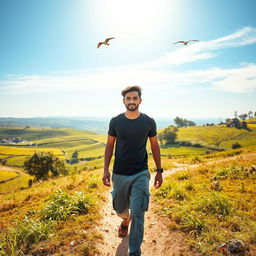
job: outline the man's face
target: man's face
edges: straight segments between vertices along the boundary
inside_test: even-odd
[[[124,98],[123,101],[125,105],[127,110],[129,111],[133,111],[137,110],[142,100],[139,96],[138,92],[136,91],[132,91],[134,92],[130,92],[126,93]]]

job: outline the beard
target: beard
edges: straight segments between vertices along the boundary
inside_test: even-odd
[[[127,110],[130,111],[136,111],[139,107],[139,105],[133,104],[127,104],[129,105],[125,105]]]

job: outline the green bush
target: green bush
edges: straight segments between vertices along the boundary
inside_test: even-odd
[[[242,179],[247,177],[248,175],[245,168],[240,166],[230,166],[232,167],[223,168],[216,172],[216,177],[220,179],[230,178],[231,179]]]
[[[188,180],[190,176],[189,172],[185,171],[183,172],[179,172],[178,176],[177,177],[178,180]]]
[[[229,214],[231,210],[231,205],[228,199],[221,194],[219,193],[214,193],[206,195],[198,201],[197,202],[197,210],[201,211],[207,214],[216,214],[219,218],[223,218]]]
[[[196,156],[192,158],[191,161],[192,164],[201,163],[202,161],[200,157]]]
[[[185,190],[179,186],[174,186],[172,192],[170,193],[170,197],[175,199],[176,200],[182,201],[186,199],[187,197]]]
[[[53,226],[51,222],[43,222],[26,217],[18,223],[17,226],[9,230],[5,237],[2,239],[0,249],[0,256],[17,256],[26,255],[25,252],[31,245],[47,239],[53,230]]]
[[[237,142],[233,144],[232,145],[232,149],[237,149],[243,147]]]
[[[85,194],[81,192],[77,192],[72,196],[67,193],[63,192],[60,188],[57,191],[50,196],[49,201],[44,207],[41,211],[41,215],[43,220],[66,220],[70,215],[77,214],[87,214],[94,203],[91,197],[86,195]]]
[[[166,183],[164,183],[161,187],[161,188],[156,191],[155,196],[160,197],[166,198],[168,196],[172,189],[172,186],[170,184]]]
[[[202,216],[198,215],[194,214],[196,213],[190,214],[186,212],[183,212],[182,215],[181,220],[179,225],[181,226],[181,230],[191,233],[195,234],[199,234],[208,229],[204,221],[204,217],[203,219]]]

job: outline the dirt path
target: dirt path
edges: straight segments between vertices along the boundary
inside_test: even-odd
[[[166,226],[163,217],[158,216],[153,212],[156,207],[151,199],[150,207],[148,211],[145,216],[145,231],[144,240],[142,246],[142,255],[147,256],[155,256],[162,255],[175,256],[184,255],[184,253],[189,251],[184,241],[184,236],[181,232],[177,231],[170,232]],[[102,234],[104,238],[103,243],[98,245],[98,248],[100,252],[100,256],[128,256],[128,241],[129,237],[122,238],[118,238],[117,233],[118,226],[120,225],[121,220],[115,213],[111,206],[112,199],[109,191],[107,195],[107,200],[105,204],[102,209],[103,218],[101,224],[98,228],[98,231]],[[164,178],[172,173],[185,169],[188,165],[179,165],[182,166],[164,172]],[[154,173],[151,177],[151,190],[153,189]]]

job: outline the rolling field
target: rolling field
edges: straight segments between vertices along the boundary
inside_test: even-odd
[[[232,128],[228,128],[223,126],[216,126],[194,127],[180,128],[178,132],[177,141],[188,141],[192,143],[198,143],[204,146],[217,148],[221,148],[230,149],[233,143],[237,142],[240,143],[240,142],[245,144],[245,146],[250,145],[255,145],[255,141],[256,131],[255,127],[252,125],[248,125],[251,131],[243,129]]]
[[[7,161],[6,165],[14,166],[18,166],[22,167],[25,160],[34,153],[44,151],[51,152],[55,155],[62,159],[71,159],[72,154],[76,151],[80,152],[79,153],[79,158],[91,158],[103,156],[105,147],[106,135],[100,135],[93,132],[87,131],[68,129],[24,129],[12,128],[8,129],[4,128],[0,128],[0,138],[7,138],[20,137],[24,140],[32,141],[32,143],[38,146],[24,146],[24,144],[10,145],[0,145],[0,158],[5,158]]]
[[[13,156],[11,155],[28,156],[33,154],[33,153],[37,151],[38,152],[47,151],[51,152],[55,155],[63,155],[63,153],[60,149],[56,148],[48,148],[46,149],[38,147],[24,147],[6,146],[0,146],[0,154],[3,155]]]
[[[212,152],[213,151],[206,148],[187,147],[182,147],[182,146],[180,147],[166,147],[168,148],[161,147],[161,155],[167,155],[178,156],[195,155],[199,155]]]
[[[0,181],[6,180],[17,176],[19,175],[15,172],[9,171],[4,171],[0,169]]]
[[[256,232],[248,227],[256,224],[255,213],[255,201],[254,197],[256,174],[248,171],[255,163],[256,155],[256,129],[252,124],[251,131],[222,127],[196,127],[180,128],[178,135],[179,141],[188,141],[192,143],[199,143],[205,147],[161,146],[161,155],[162,167],[166,170],[172,169],[179,164],[185,165],[183,171],[166,178],[162,188],[152,193],[152,200],[155,200],[157,213],[165,217],[165,225],[171,232],[177,230],[184,233],[191,248],[200,255],[215,255],[216,247],[228,239],[238,237],[247,243],[252,251],[256,252],[255,243]],[[1,224],[1,234],[7,233],[10,227],[19,232],[19,224],[28,213],[32,213],[30,220],[40,220],[42,210],[52,194],[61,189],[63,197],[66,198],[82,192],[89,196],[96,208],[91,208],[89,214],[77,215],[55,223],[54,235],[39,243],[35,241],[28,249],[36,256],[44,246],[57,255],[61,255],[61,240],[70,245],[71,240],[81,239],[81,235],[76,233],[82,226],[86,231],[83,236],[85,244],[89,246],[90,255],[95,255],[96,250],[95,241],[101,239],[99,234],[94,232],[100,218],[99,213],[104,200],[102,194],[105,189],[101,181],[104,158],[92,159],[104,155],[106,136],[84,131],[78,131],[69,129],[54,131],[47,138],[46,134],[40,135],[40,130],[34,130],[27,138],[38,137],[42,139],[36,141],[38,147],[10,146],[0,145],[0,158],[5,158],[8,165],[22,166],[25,159],[37,151],[50,151],[62,159],[70,160],[73,153],[78,150],[79,158],[93,158],[89,161],[81,161],[75,164],[66,164],[70,169],[69,175],[33,183],[32,187],[28,187],[28,180],[34,178],[22,170],[12,168],[13,172],[7,172],[4,167],[0,168],[0,180],[20,175],[16,178],[0,185],[0,199],[2,203],[0,209],[0,217],[4,220]],[[243,147],[239,149],[217,152],[206,147],[222,148],[230,148],[234,142],[239,142]],[[155,166],[150,147],[150,142],[147,146],[149,157],[149,168],[152,172]],[[215,191],[211,189],[211,181],[216,176],[221,188]],[[78,248],[78,255],[83,255],[84,248]],[[109,166],[112,170],[114,156]],[[51,206],[55,207],[59,204],[57,201]],[[16,246],[11,241],[10,245]],[[13,247],[18,251],[19,247]],[[9,241],[5,242],[6,247]],[[52,135],[56,133],[56,138]],[[79,198],[85,200],[85,197]]]

